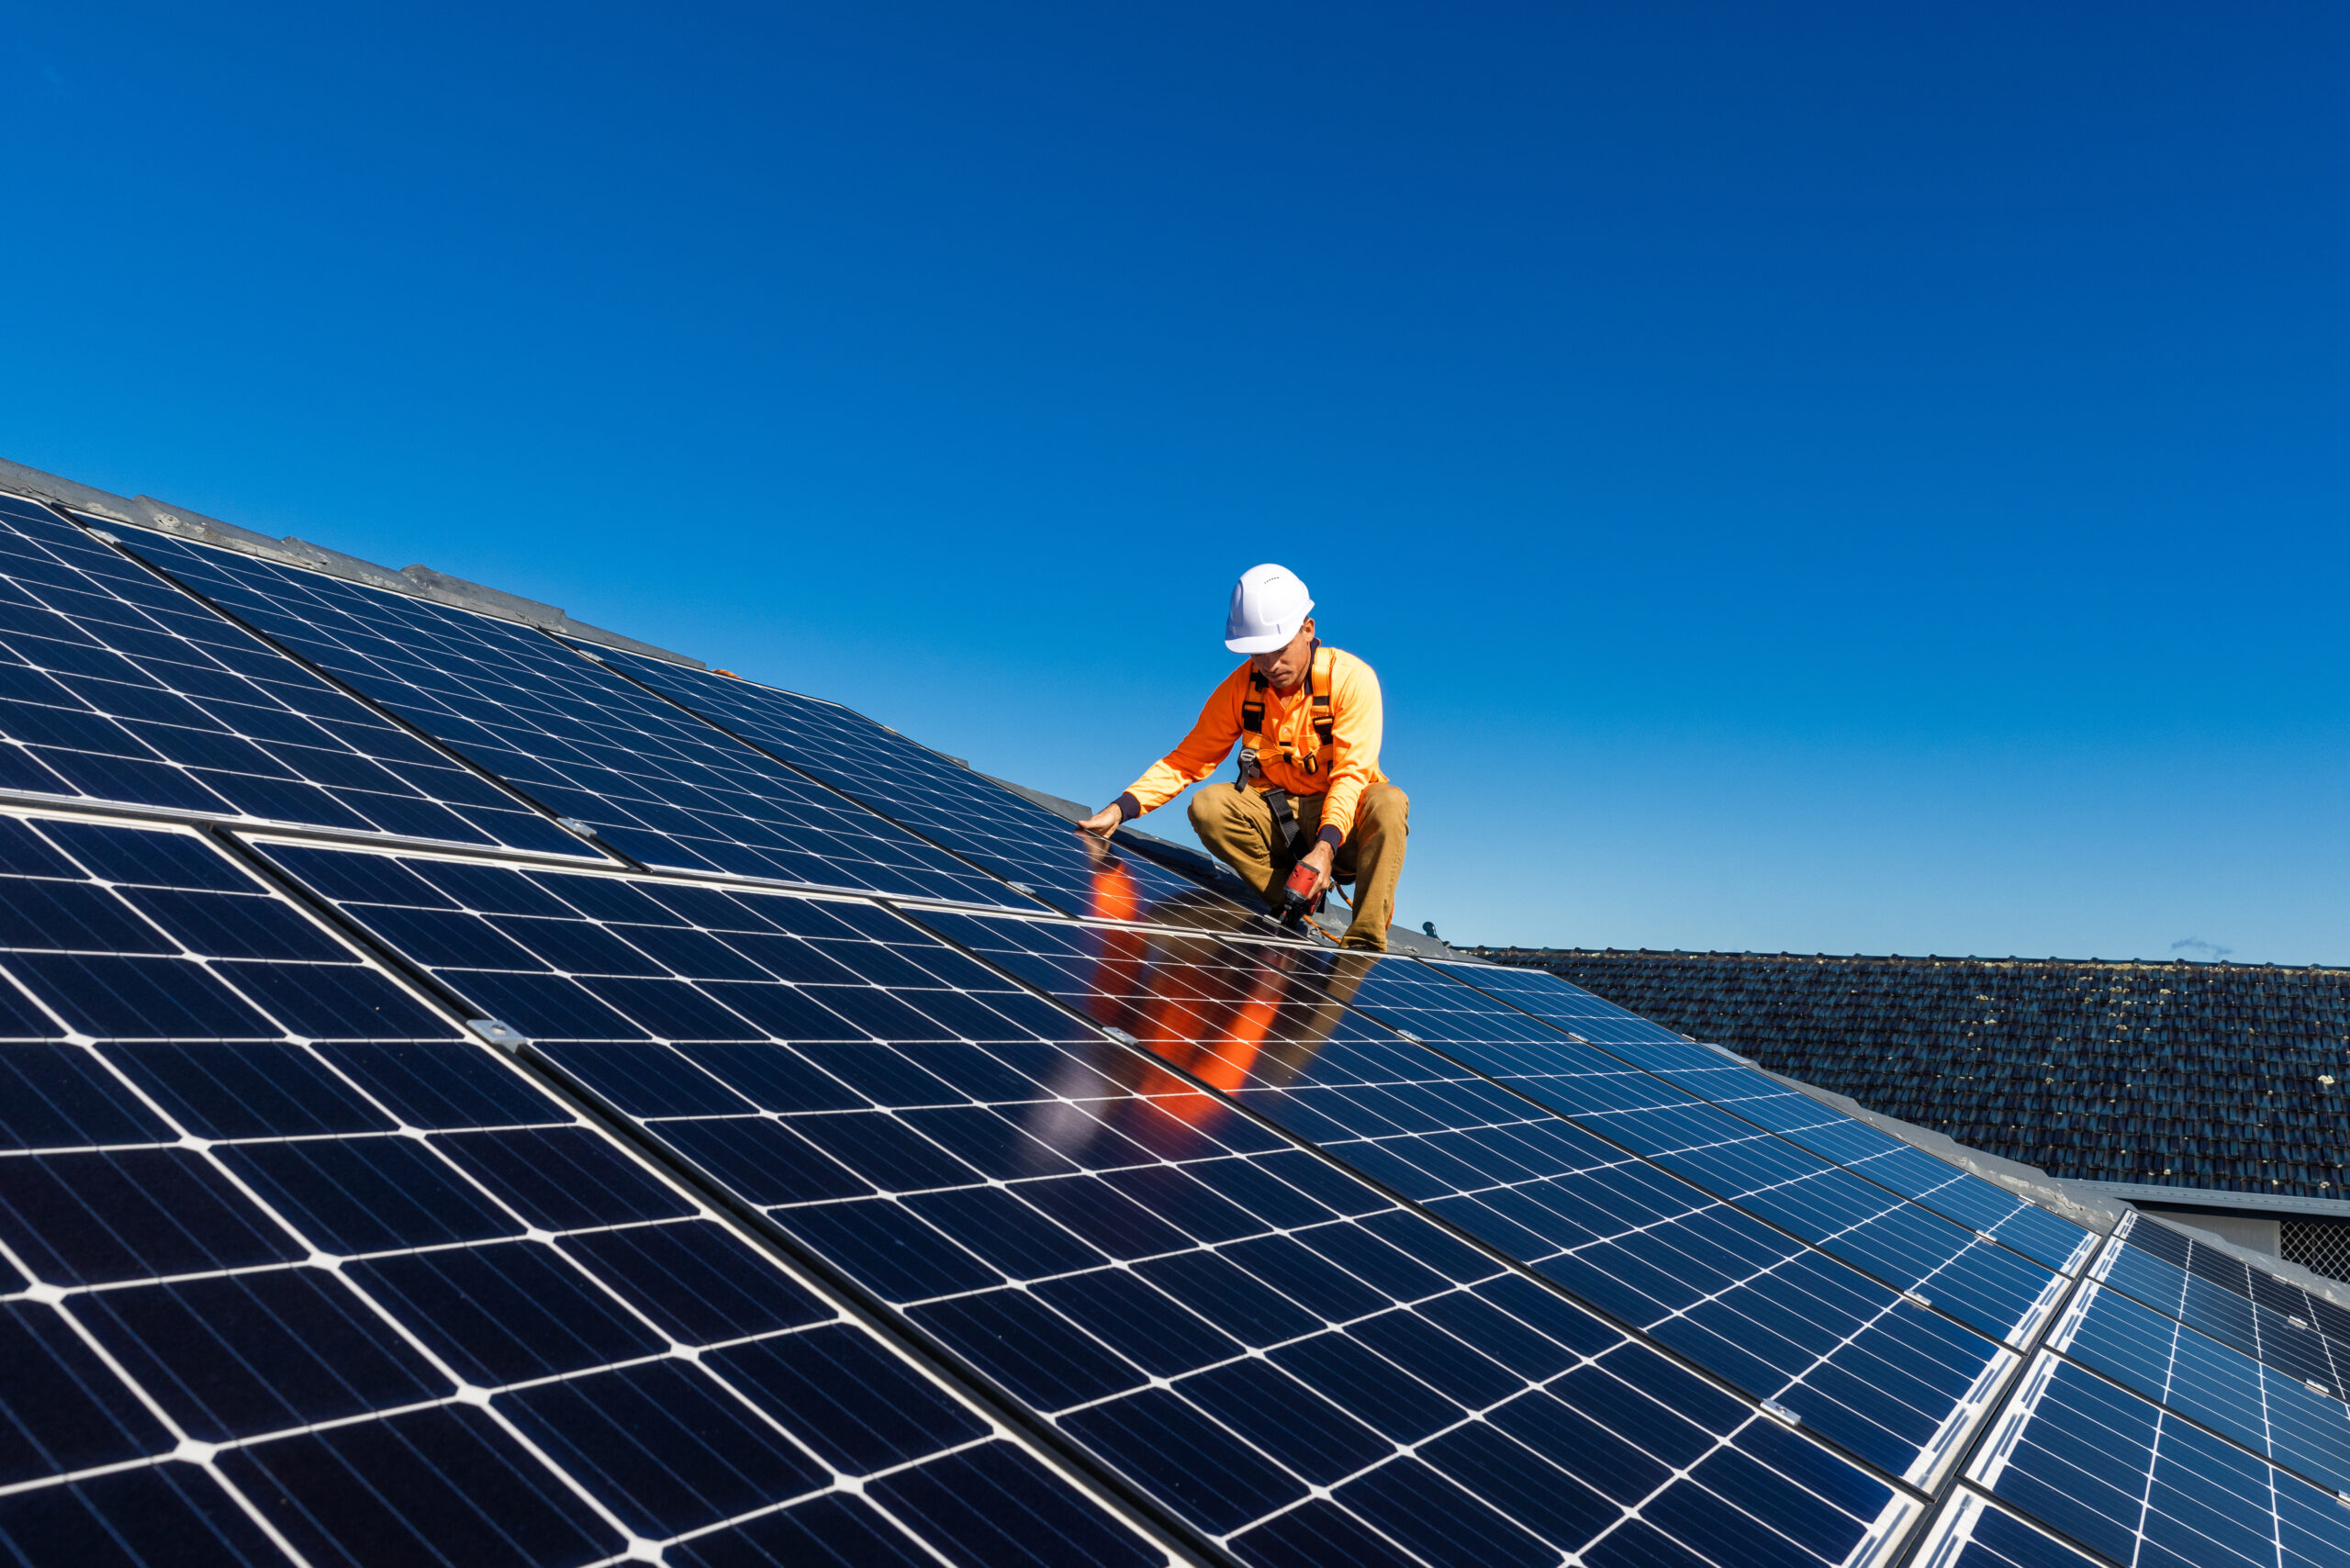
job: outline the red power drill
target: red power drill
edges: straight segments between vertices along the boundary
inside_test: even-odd
[[[1284,884],[1285,907],[1283,916],[1284,922],[1294,922],[1308,914],[1321,912],[1327,893],[1317,893],[1318,874],[1313,865],[1302,863],[1292,870]]]

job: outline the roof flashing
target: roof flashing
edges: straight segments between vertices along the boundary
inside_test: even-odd
[[[134,525],[387,590],[396,591],[693,668],[708,669],[703,661],[571,619],[563,609],[414,564],[400,572],[291,535],[278,539],[145,494],[127,498],[0,458],[0,487],[95,518]]]

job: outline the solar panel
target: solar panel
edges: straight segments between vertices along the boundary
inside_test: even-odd
[[[1555,1111],[1904,1291],[1930,1297],[1968,1325],[2020,1347],[2027,1345],[2057,1305],[2063,1281],[2051,1271],[1898,1196],[1587,1045],[1559,1036],[1409,959],[1340,960],[1340,967],[1361,966],[1353,1002],[1541,1101]]]
[[[2086,1282],[2047,1339],[2047,1346],[2329,1489],[2350,1492],[2350,1407],[2334,1398],[2095,1282]]]
[[[1540,971],[1333,953],[1269,937],[1261,918],[842,708],[139,528],[110,547],[44,508],[0,495],[0,1550],[20,1562],[1147,1563],[2053,1568],[2083,1562],[2350,1565],[2350,1313],[2178,1232],[2132,1217],[2109,1244],[1752,1070]]]
[[[0,788],[145,806],[568,855],[581,854],[582,846],[551,821],[40,506],[0,494]]]
[[[612,875],[575,875],[271,843],[273,860],[466,1000],[530,1036],[532,1051],[777,1227],[778,1234],[1220,1545],[1261,1563],[1653,1562],[1839,1562],[1874,1556],[1918,1515],[1919,1503],[1257,1122],[1140,1051],[1115,1043],[870,903]]]
[[[1270,923],[1169,869],[1076,831],[1069,823],[905,737],[841,706],[761,685],[619,652],[579,649],[845,792],[894,821],[962,855],[1069,914],[1226,930]]]
[[[985,1411],[737,1234],[711,1209],[541,1090],[194,831],[0,813],[0,1541],[18,1562],[798,1562],[1149,1564],[1169,1557]]]
[[[1971,1489],[1961,1488],[1946,1502],[1913,1558],[1920,1568],[2076,1568],[2096,1561]]]
[[[1542,969],[1445,963],[1435,966],[1452,977],[1509,1002],[1628,1062],[1640,1067],[1974,1230],[1987,1233],[2045,1267],[2071,1275],[2087,1261],[2096,1239],[2084,1229],[1793,1090],[1714,1047],[1697,1045]]]
[[[2180,1229],[2141,1214],[2127,1215],[2115,1232],[2136,1249],[2147,1252],[2193,1275],[2199,1283],[2216,1287],[2288,1319],[2298,1318],[2340,1344],[2350,1343],[2350,1310],[2266,1271],[2250,1266],[2232,1254],[2192,1238]],[[2213,1301],[2207,1292],[2197,1291],[2198,1300]]]
[[[2339,1399],[2350,1394],[2350,1347],[2322,1333],[2309,1319],[2277,1311],[2217,1285],[2125,1240],[2112,1246],[2099,1260],[2095,1276],[2113,1288],[2189,1326],[2269,1367],[2322,1388]],[[2124,1217],[2129,1232],[2117,1227],[2117,1236],[2143,1237],[2156,1227],[2135,1215]]]
[[[1774,1400],[1812,1428],[1894,1475],[1922,1484],[1955,1459],[1966,1426],[1980,1417],[2012,1355],[1936,1313],[1477,1076],[1348,1014],[1339,1002],[1363,973],[1358,956],[1227,942],[1201,934],[1152,934],[923,912],[924,923],[1237,1097],[1281,1126],[1759,1398]]]
[[[1967,1473],[1968,1479],[2015,1508],[2115,1563],[2163,1568],[2238,1568],[2350,1564],[2350,1506],[2168,1411],[2053,1354],[2042,1353]],[[1922,1551],[1919,1561],[1942,1568]]]
[[[554,639],[525,626],[157,533],[137,532],[134,547],[145,557],[555,813],[592,827],[599,842],[645,864],[1012,907],[1035,907],[996,879],[912,836],[599,666],[576,657]]]

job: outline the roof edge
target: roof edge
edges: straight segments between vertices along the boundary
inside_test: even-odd
[[[2350,966],[2196,959],[2180,957],[2155,958],[2121,958],[1965,955],[1837,954],[1731,950],[1564,947],[1539,947],[1487,943],[1472,950],[1487,955],[1518,955],[1529,965],[1576,958],[1700,960],[1744,960],[1830,963],[1970,964],[2125,969],[2261,971],[2282,974],[2331,973],[2350,974]]]
[[[563,609],[445,574],[419,563],[398,571],[292,536],[277,539],[147,495],[126,498],[0,457],[0,487],[98,520],[129,524],[341,578],[698,669],[710,668],[703,661],[574,620]]]

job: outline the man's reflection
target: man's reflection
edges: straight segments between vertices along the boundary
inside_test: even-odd
[[[1156,1066],[1104,1039],[1093,1054],[1091,1068],[1129,1092],[1113,1107],[1102,1107],[1114,1127],[1165,1159],[1197,1151],[1210,1129],[1234,1109],[1226,1094],[1280,1088],[1293,1081],[1327,1042],[1371,958],[1365,955],[1221,940],[1216,932],[1259,929],[1251,913],[1204,890],[1152,904],[1117,856],[1103,855],[1093,870],[1091,913],[1098,919],[1132,922],[1147,917],[1157,929],[1088,928],[1091,969],[1079,991],[1074,983],[1056,987],[1099,1023],[1132,1036],[1165,1066]],[[1030,1130],[1068,1155],[1080,1157],[1069,1139],[1091,1140],[1091,1118],[1072,1118],[1065,1106],[1043,1105]]]

